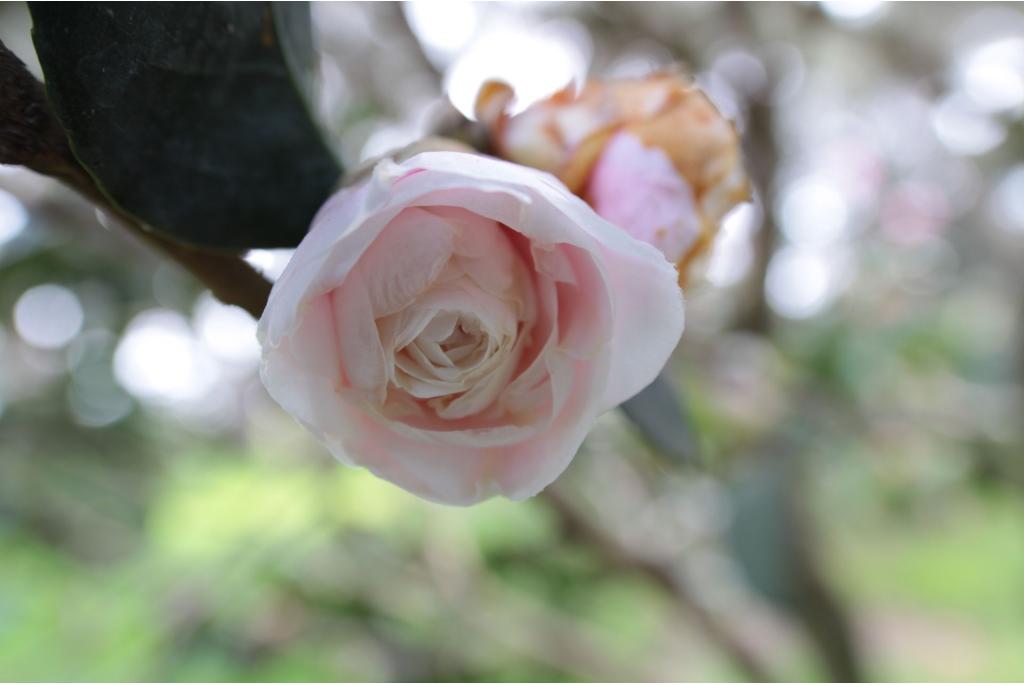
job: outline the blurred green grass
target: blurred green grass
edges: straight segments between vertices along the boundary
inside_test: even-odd
[[[600,561],[583,550],[559,544],[549,512],[540,504],[493,501],[472,509],[449,509],[419,501],[361,471],[260,459],[206,448],[174,456],[155,494],[134,551],[104,561],[84,560],[7,525],[0,530],[0,676],[15,680],[385,680],[428,671],[449,679],[563,679],[593,677],[589,667],[643,674],[636,666],[663,647],[671,610],[664,596],[641,579],[604,574]],[[850,495],[848,478],[845,497],[828,497],[828,484],[819,487],[826,560],[852,607],[878,679],[1011,679],[1024,670],[1024,584],[1024,505],[1015,492],[952,489],[935,508],[893,516],[890,503],[870,487]],[[684,640],[688,674],[707,679],[730,679],[728,665]],[[795,657],[786,668],[794,676],[814,677],[809,665]],[[585,647],[596,650],[601,664],[570,654]],[[407,663],[408,673],[396,672],[395,661]]]
[[[920,510],[896,512],[879,489],[861,489],[859,506],[819,505],[823,520],[828,522],[824,539],[829,552],[829,568],[860,616],[861,638],[866,644],[878,679],[898,681],[972,680],[1001,681],[1017,679],[1024,670],[1024,556],[1024,502],[1014,489],[949,489]]]

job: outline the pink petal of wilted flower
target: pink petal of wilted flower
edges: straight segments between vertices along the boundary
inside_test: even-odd
[[[592,172],[584,196],[600,215],[638,239],[655,246],[673,263],[678,262],[698,237],[700,230],[700,219],[696,210],[692,190],[662,150],[646,147],[634,135],[624,132],[615,135],[608,143]]]

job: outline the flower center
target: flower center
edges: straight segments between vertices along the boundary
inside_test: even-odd
[[[454,312],[438,312],[415,338],[395,354],[396,382],[415,397],[425,399],[444,396],[464,391],[468,388],[482,363],[497,351],[497,345],[475,316]]]

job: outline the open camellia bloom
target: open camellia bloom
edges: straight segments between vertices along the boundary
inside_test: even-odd
[[[359,465],[427,499],[465,505],[499,494],[515,499],[534,495],[565,470],[598,415],[634,395],[654,379],[678,341],[683,327],[683,305],[675,270],[656,249],[625,234],[600,217],[549,174],[494,159],[461,152],[425,152],[400,164],[386,159],[363,182],[339,192],[326,203],[275,286],[258,328],[263,351],[262,378],[270,394],[345,463]]]
[[[508,113],[515,96],[510,87],[500,82],[488,82],[477,95],[476,116],[487,125],[498,156],[553,173],[601,215],[635,237],[658,247],[678,268],[683,280],[691,263],[708,249],[724,214],[750,196],[741,161],[739,138],[732,124],[721,115],[703,93],[678,73],[663,72],[640,79],[613,81],[589,81],[577,95],[571,86],[513,116]]]

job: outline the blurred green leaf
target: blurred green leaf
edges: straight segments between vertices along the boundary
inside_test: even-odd
[[[243,3],[98,3],[60,4],[32,3],[33,36],[51,102],[78,158],[114,202],[155,229],[180,241],[222,248],[284,247],[297,244],[342,171],[322,140],[304,102],[302,70],[313,64],[309,11],[307,4]]]
[[[666,457],[680,464],[689,464],[697,461],[697,443],[680,397],[664,372],[638,394],[621,404],[620,408],[653,448]]]
[[[753,588],[766,598],[787,610],[793,610],[799,602],[797,583],[798,571],[794,568],[795,552],[790,522],[787,499],[791,494],[794,460],[786,457],[774,459],[769,454],[754,463],[748,472],[743,474],[734,481],[730,490],[733,513],[727,536],[727,542],[746,578]]]

